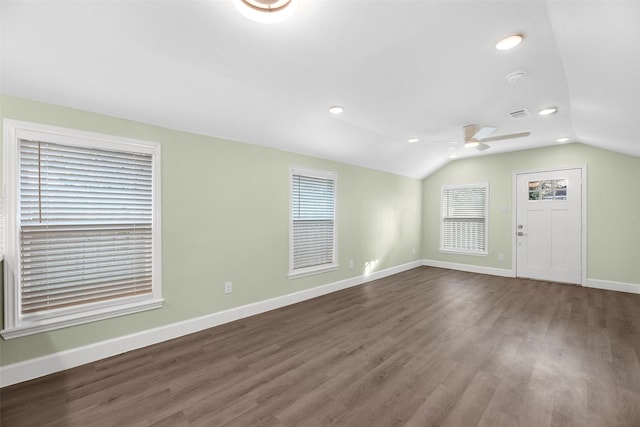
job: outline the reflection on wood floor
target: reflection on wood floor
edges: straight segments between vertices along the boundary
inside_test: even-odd
[[[640,426],[640,296],[560,284],[505,278],[427,267],[421,267],[380,280],[28,382],[1,389],[1,426],[225,426],[366,426]]]

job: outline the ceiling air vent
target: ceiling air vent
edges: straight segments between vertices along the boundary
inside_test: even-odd
[[[519,109],[521,110],[516,110],[508,113],[509,116],[514,119],[519,119],[524,118],[530,115],[530,113],[525,109]]]

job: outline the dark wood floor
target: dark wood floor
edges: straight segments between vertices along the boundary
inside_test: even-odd
[[[258,426],[392,426],[640,426],[640,296],[575,286],[504,278],[423,267],[364,285],[11,387],[1,389],[1,426]]]

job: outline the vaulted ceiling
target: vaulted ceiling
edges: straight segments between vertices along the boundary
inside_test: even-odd
[[[640,141],[635,123],[640,105],[640,9],[639,1],[498,1],[302,0],[296,14],[282,24],[257,24],[238,13],[229,0],[185,1],[21,1],[3,0],[1,8],[1,88],[3,93],[196,133],[267,146],[419,178],[423,177],[450,161],[450,153],[462,158],[557,144],[559,136],[640,157]],[[488,125],[497,128],[495,135],[531,130],[529,137],[491,142],[483,152],[461,146],[464,124]],[[501,38],[521,33],[525,40],[513,50],[499,51],[494,47]],[[544,117],[536,113],[546,106],[558,106],[558,113]],[[516,71],[524,71],[524,78],[511,84],[505,76]],[[344,113],[332,116],[327,109],[334,104],[344,106]],[[508,113],[524,109],[530,113],[524,118],[513,118]],[[411,145],[408,138],[420,139]]]

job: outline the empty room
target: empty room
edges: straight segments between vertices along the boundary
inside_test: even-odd
[[[0,426],[15,426],[640,426],[640,133],[636,127],[640,97],[640,1],[595,0],[449,1],[423,0],[1,0],[0,11],[1,196],[0,201]]]

